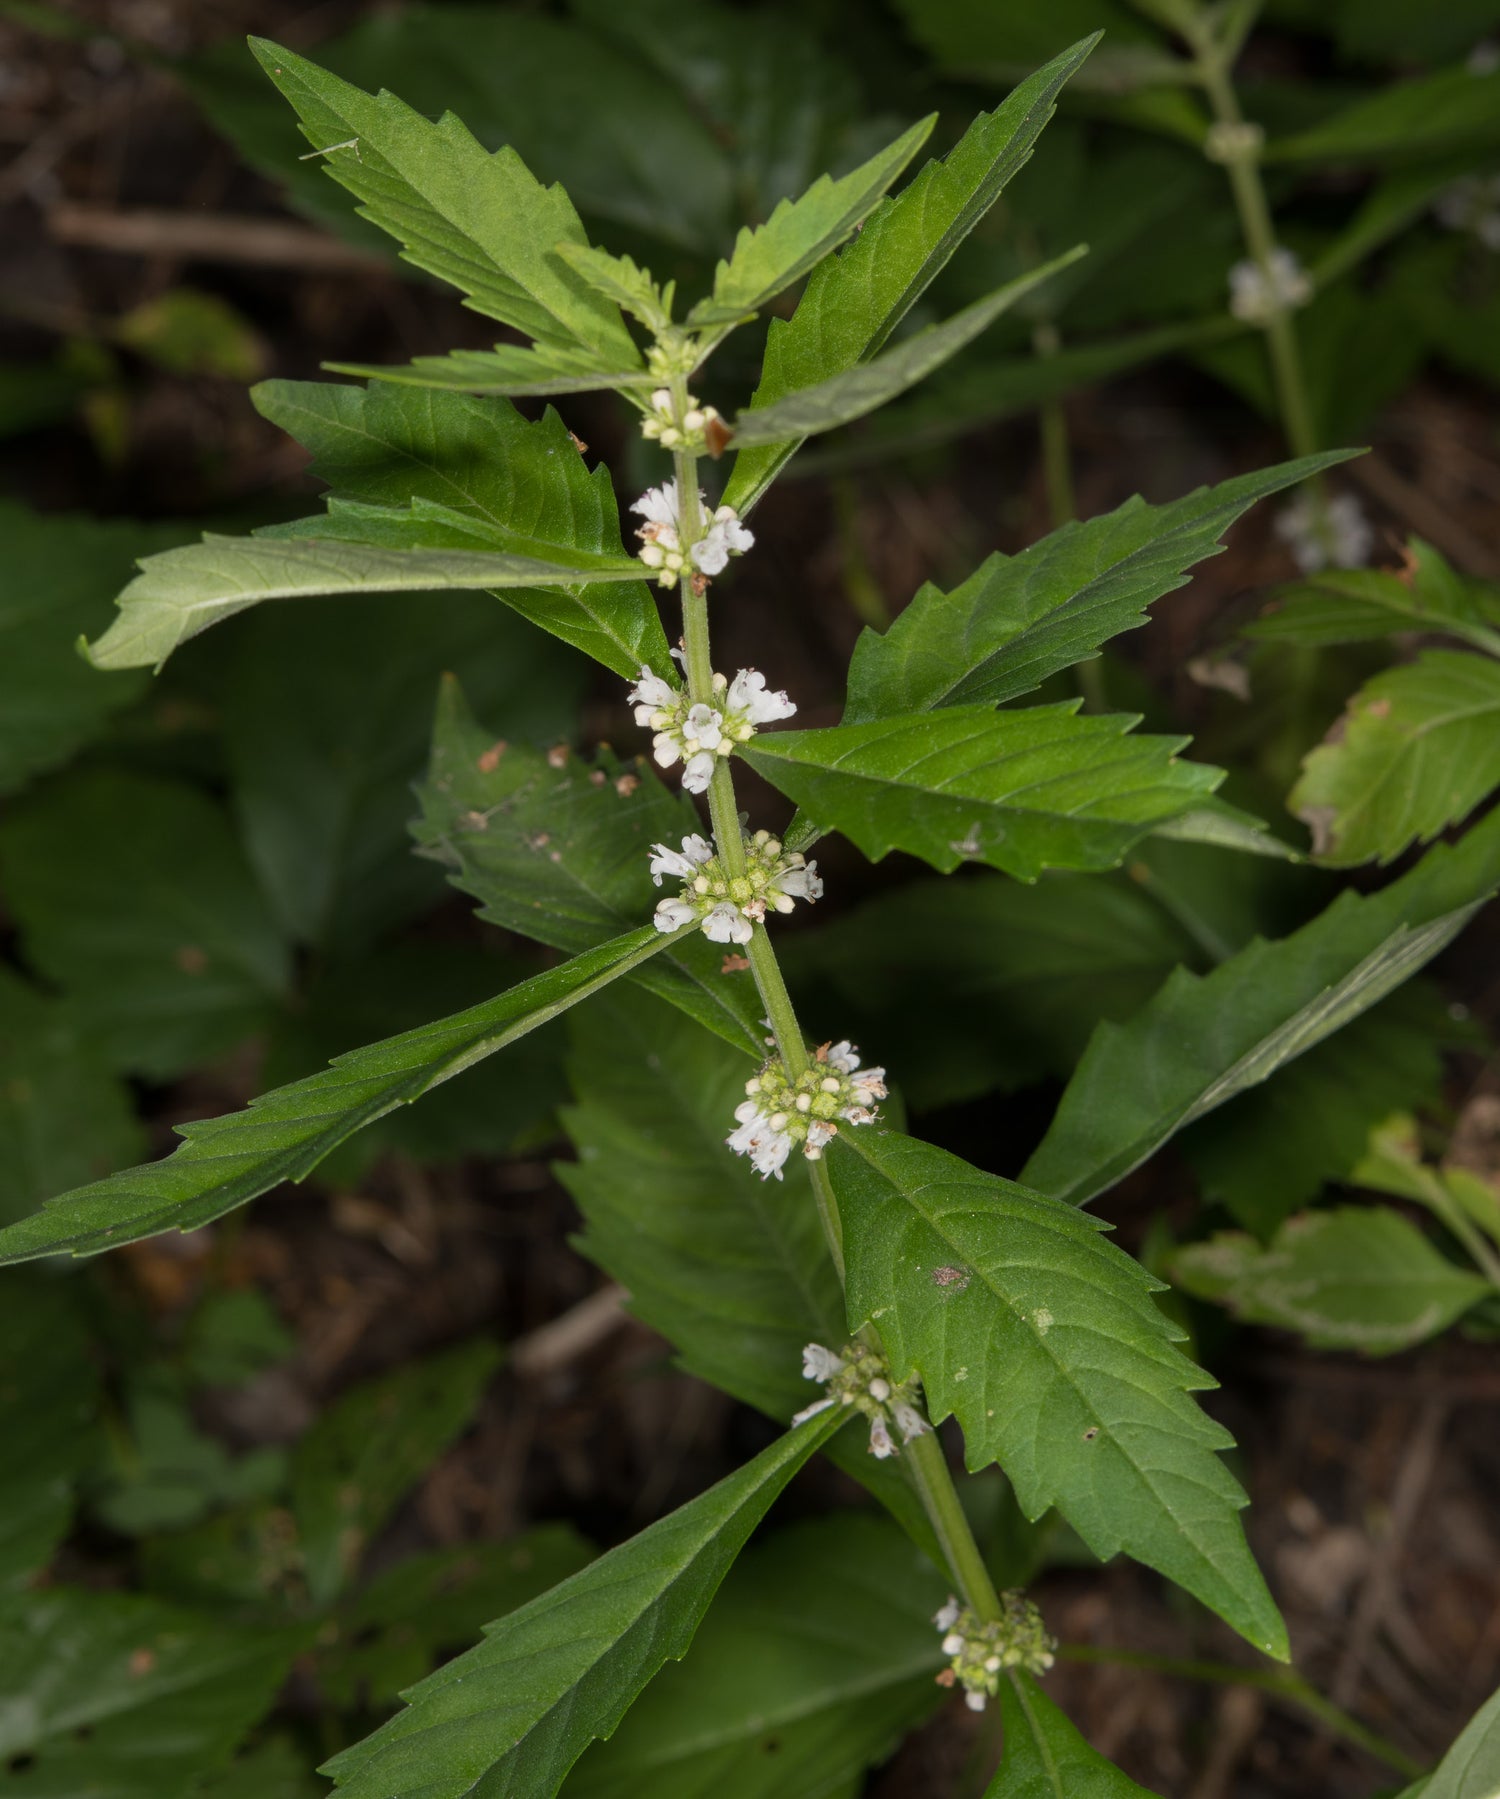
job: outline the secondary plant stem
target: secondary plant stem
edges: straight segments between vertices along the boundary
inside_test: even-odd
[[[901,1458],[908,1478],[918,1493],[964,1602],[984,1621],[1001,1616],[998,1596],[959,1500],[936,1432],[906,1443]],[[689,559],[681,581],[683,640],[690,697],[695,701],[712,699],[712,661],[706,593],[692,576],[691,546],[702,536],[695,454],[681,450],[674,455],[682,545]],[[765,925],[757,923],[745,949],[787,1073],[795,1078],[809,1065],[806,1043]],[[710,813],[719,857],[730,874],[744,872],[745,853],[731,770],[727,758],[716,764],[709,785]],[[825,1163],[820,1160],[809,1163],[814,1194],[828,1248],[842,1287],[845,1276],[841,1223]],[[673,391],[680,417],[685,405],[685,382]],[[868,1326],[863,1334],[878,1348],[878,1337]]]

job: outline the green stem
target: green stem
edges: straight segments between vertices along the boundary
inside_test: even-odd
[[[1038,411],[1044,480],[1051,523],[1055,530],[1074,519],[1077,511],[1066,413],[1061,396],[1053,395],[1042,401]],[[1046,359],[1056,355],[1061,347],[1059,332],[1051,322],[1042,322],[1033,331],[1033,347],[1039,358]]]
[[[1295,1673],[1259,1669],[1096,1646],[1066,1645],[1059,1650],[1059,1659],[1087,1664],[1111,1664],[1139,1668],[1201,1682],[1244,1685],[1290,1703],[1409,1779],[1425,1773],[1424,1766],[1334,1704]]]
[[[960,1503],[936,1433],[906,1444],[902,1457],[906,1473],[920,1496],[965,1603],[983,1620],[1000,1617],[999,1600]],[[757,923],[747,946],[748,960],[787,1071],[795,1079],[809,1064],[805,1040],[765,925]],[[706,594],[687,571],[681,582],[684,648],[690,697],[695,701],[712,698],[712,662]],[[731,876],[745,869],[744,844],[728,759],[719,760],[709,784],[710,811],[719,856]],[[695,455],[682,450],[674,455],[682,544],[691,570],[691,547],[702,534]],[[809,1163],[813,1189],[830,1255],[843,1286],[844,1264],[841,1223],[825,1164],[820,1160]],[[685,408],[686,381],[674,384],[674,397],[679,417]],[[868,1326],[863,1334],[878,1349],[878,1335]]]

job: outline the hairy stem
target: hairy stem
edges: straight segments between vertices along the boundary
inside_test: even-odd
[[[954,1581],[966,1604],[983,1620],[1000,1617],[999,1599],[959,1500],[940,1444],[934,1432],[905,1445],[901,1460],[933,1526]],[[695,701],[712,699],[712,662],[706,590],[691,574],[691,546],[704,534],[697,482],[697,457],[681,450],[674,456],[683,549],[688,553],[688,568],[681,580],[684,649],[690,697]],[[785,1067],[794,1078],[808,1066],[806,1043],[765,925],[757,924],[745,949]],[[729,760],[719,760],[709,784],[710,812],[719,856],[730,875],[744,871],[745,853]],[[845,1270],[841,1223],[825,1164],[820,1160],[809,1163],[814,1193],[830,1255],[843,1286]],[[686,381],[674,384],[674,400],[679,418],[686,407]],[[868,1326],[862,1335],[878,1349],[878,1335]]]

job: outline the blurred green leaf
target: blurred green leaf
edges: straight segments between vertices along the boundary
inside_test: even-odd
[[[298,1342],[268,1298],[255,1286],[211,1291],[196,1305],[185,1327],[182,1345],[183,1370],[194,1385],[233,1387],[292,1357]]]
[[[1105,41],[1083,75],[1083,84],[1113,90],[1122,85],[1131,66],[1148,68],[1166,61],[1160,38],[1125,0],[1059,0],[1042,11],[1030,0],[897,0],[897,8],[918,43],[945,69],[996,79],[1015,79],[1018,73],[1091,33],[1104,32]]]
[[[1199,1409],[1191,1394],[1215,1384],[1173,1346],[1185,1334],[1156,1308],[1153,1277],[1102,1235],[1108,1227],[1064,1203],[991,1176],[931,1145],[877,1127],[841,1133],[829,1149],[828,1168],[844,1228],[850,1327],[875,1319],[895,1375],[919,1372],[932,1422],[957,1415],[971,1470],[998,1461],[1032,1521],[1053,1504],[1101,1559],[1123,1550],[1183,1586],[1265,1653],[1287,1659],[1285,1628],[1248,1549],[1238,1514],[1247,1499],[1215,1453],[1232,1445],[1228,1433]]]
[[[64,1003],[43,996],[7,970],[0,967],[0,1226],[24,1216],[51,1194],[123,1166],[141,1153],[143,1141],[128,1091],[96,1049],[81,1038],[75,1018]]]
[[[825,1413],[781,1437],[740,1470],[498,1624],[480,1644],[407,1693],[407,1709],[325,1767],[348,1799],[459,1799],[481,1780],[520,1799],[541,1799],[556,1792],[568,1770],[593,1739],[611,1735],[630,1703],[667,1660],[681,1657],[739,1550],[786,1483],[845,1420]]]
[[[845,1512],[796,1524],[748,1550],[725,1582],[684,1661],[664,1668],[609,1741],[589,1749],[564,1786],[565,1799],[694,1799],[711,1792],[719,1799],[787,1799],[787,1794],[838,1794],[894,1749],[905,1732],[938,1707],[945,1696],[932,1678],[944,1660],[930,1619],[947,1592],[944,1578],[882,1518]]]
[[[1350,866],[1373,859],[1387,864],[1415,842],[1425,844],[1478,806],[1500,783],[1500,661],[1466,652],[1426,650],[1413,662],[1387,670],[1361,687],[1322,743],[1311,751],[1286,804],[1313,831],[1315,853],[1330,866]]]
[[[99,1383],[78,1289],[42,1271],[0,1276],[0,1439],[6,1446],[0,1465],[0,1618],[13,1595],[46,1567],[73,1518],[76,1484],[95,1454]]]
[[[1456,149],[1481,153],[1500,145],[1500,73],[1475,71],[1462,64],[1391,84],[1339,111],[1325,121],[1291,137],[1273,138],[1263,150],[1267,161],[1330,164],[1406,160]]]
[[[1258,500],[1295,484],[1343,456],[1304,459],[1202,489],[1164,506],[1150,506],[1136,496],[1112,512],[1085,522],[1067,524],[1016,556],[994,553],[964,582],[947,593],[928,582],[883,634],[865,628],[850,663],[845,722],[854,723],[927,708],[1008,701],[1034,689],[1053,673],[1092,656],[1112,637],[1145,624],[1150,603],[1187,583],[1192,565],[1220,552],[1222,535]]]
[[[179,286],[135,306],[115,323],[114,336],[119,343],[165,370],[176,374],[217,376],[242,383],[254,382],[263,372],[269,351],[252,325],[232,306],[216,295]]]
[[[50,362],[0,363],[0,439],[18,436],[69,417],[95,382],[94,373],[64,353]],[[5,502],[3,516],[11,515],[13,503]]]
[[[27,1799],[190,1799],[228,1759],[244,1734],[267,1709],[306,1638],[301,1631],[267,1631],[223,1624],[194,1612],[127,1594],[53,1588],[24,1596],[0,1615],[0,1688],[8,1699],[0,1747],[0,1794]]]
[[[1488,33],[1500,26],[1500,4],[1495,0],[1445,0],[1441,8],[1425,4],[1423,0],[1335,0],[1332,9],[1336,41],[1342,56],[1386,60],[1432,62],[1463,55]]]
[[[1461,1733],[1432,1775],[1401,1794],[1398,1799],[1412,1799],[1419,1793],[1423,1799],[1486,1799],[1500,1784],[1500,1692],[1496,1692],[1479,1710]]]
[[[228,1051],[266,1023],[290,982],[289,954],[220,807],[193,786],[104,770],[74,773],[32,797],[0,821],[0,869],[28,962],[63,991],[80,1032],[118,1069],[162,1079]]]
[[[503,1542],[464,1543],[409,1556],[381,1574],[339,1606],[335,1641],[319,1650],[316,1675],[319,1690],[330,1703],[346,1710],[382,1710],[394,1705],[400,1693],[428,1675],[444,1655],[465,1648],[495,1620],[538,1597],[592,1561],[594,1551],[569,1525],[548,1523]]]
[[[820,829],[841,831],[874,861],[896,848],[919,856],[944,873],[976,859],[1028,882],[1047,868],[1103,869],[1113,866],[1154,826],[1194,806],[1222,780],[1222,771],[1175,759],[1185,739],[1133,735],[1128,715],[1079,714],[1076,701],[1005,712],[973,704],[806,731],[762,733],[742,753],[753,767],[803,808]]]
[[[422,852],[449,866],[452,883],[481,901],[481,918],[575,954],[649,914],[656,895],[647,869],[654,840],[674,842],[700,826],[689,797],[671,793],[643,761],[624,769],[605,753],[593,768],[580,760],[497,739],[479,726],[455,680],[440,689],[429,772],[417,793],[423,813],[412,829]],[[758,1058],[763,1046],[762,1007],[748,974],[724,974],[722,949],[693,931],[641,970],[640,981],[727,1040]]]
[[[369,1544],[402,1499],[471,1421],[502,1357],[498,1344],[479,1338],[358,1385],[336,1401],[297,1445],[292,1466],[291,1497],[309,1594],[315,1604],[325,1605],[352,1579]]]
[[[274,1736],[242,1755],[220,1774],[210,1777],[193,1790],[193,1799],[322,1799],[328,1788],[308,1767],[306,1753],[298,1743],[286,1737]]]
[[[186,1140],[171,1156],[59,1196],[38,1212],[0,1232],[0,1263],[62,1252],[89,1254],[170,1229],[192,1230],[287,1180],[301,1180],[329,1152],[365,1125],[547,1022],[658,949],[667,941],[649,924],[459,1014],[344,1055],[327,1071],[263,1095],[243,1111],[177,1127]]]
[[[1180,968],[1129,1024],[1099,1026],[1044,1139],[1022,1173],[1028,1184],[1081,1205],[1120,1179],[1180,1129],[1269,1075],[1373,1006],[1451,941],[1500,884],[1500,819],[1497,812],[1473,829],[1457,847],[1436,846],[1404,877],[1371,896],[1346,891],[1313,921],[1277,943],[1257,941],[1203,979]]]
[[[792,320],[771,322],[761,379],[751,403],[753,411],[877,356],[894,329],[1023,164],[1055,108],[1057,93],[1093,48],[1092,40],[1074,46],[1020,85],[994,113],[980,115],[945,160],[928,163],[895,199],[885,199],[869,216],[857,240],[839,257],[826,260],[810,279]],[[754,505],[795,451],[795,443],[739,454],[723,495],[743,515]]]
[[[1371,1356],[1393,1354],[1439,1334],[1495,1288],[1481,1276],[1453,1265],[1413,1224],[1389,1207],[1347,1207],[1301,1214],[1282,1223],[1268,1247],[1243,1233],[1225,1232],[1179,1250],[1170,1263],[1174,1281],[1196,1296],[1226,1306],[1244,1321],[1296,1332],[1313,1348],[1352,1350]]]
[[[1326,570],[1277,590],[1263,613],[1242,633],[1251,639],[1321,645],[1376,639],[1407,631],[1449,634],[1500,655],[1500,588],[1458,575],[1431,546],[1414,537],[1408,541],[1409,565],[1399,573],[1372,569]]]
[[[193,533],[184,527],[100,521],[74,514],[39,515],[12,501],[0,500],[0,529],[7,551],[0,569],[0,793],[12,792],[38,773],[61,764],[105,729],[111,716],[140,696],[147,682],[137,673],[101,675],[77,657],[77,637],[103,629],[111,617],[110,599],[130,573],[134,557],[164,548]]]
[[[1001,1676],[998,1700],[1003,1722],[1005,1751],[1002,1767],[985,1794],[985,1799],[1156,1799],[1105,1758],[1092,1749],[1061,1710],[1048,1699],[1030,1675],[1017,1669]]]

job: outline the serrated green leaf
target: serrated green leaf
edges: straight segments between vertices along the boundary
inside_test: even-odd
[[[639,582],[640,565],[622,557],[575,557],[566,562],[470,549],[395,549],[339,539],[337,518],[311,522],[327,533],[310,540],[266,536],[235,538],[205,535],[203,542],[142,559],[142,572],[119,594],[119,617],[85,652],[97,669],[160,667],[179,645],[220,621],[262,601],[309,596],[453,589],[558,587],[582,589],[595,582]],[[389,517],[396,532],[404,532],[403,513]],[[578,603],[575,595],[562,609],[569,617]]]
[[[1217,1456],[1232,1440],[1190,1397],[1214,1383],[1173,1346],[1183,1336],[1151,1299],[1158,1283],[1103,1235],[1104,1226],[1068,1205],[981,1172],[934,1146],[875,1127],[839,1135],[827,1164],[844,1228],[850,1325],[876,1323],[896,1373],[919,1372],[933,1422],[955,1414],[963,1428],[967,1463],[974,1471],[998,1460],[1032,1521],[1053,1504],[1101,1559],[1123,1550],[1186,1588],[1264,1652],[1286,1659],[1286,1634],[1246,1543],[1238,1514],[1246,1499]]]
[[[372,365],[332,362],[322,365],[330,372],[391,385],[484,396],[550,396],[611,389],[621,391],[654,386],[655,378],[646,372],[585,366],[587,358],[570,358],[559,351],[498,345],[493,350],[457,350],[444,355],[418,356],[405,365]]]
[[[394,1705],[400,1692],[428,1675],[444,1652],[455,1653],[482,1633],[484,1625],[527,1603],[589,1563],[595,1552],[569,1525],[547,1523],[503,1542],[466,1542],[409,1556],[371,1581],[336,1612],[334,1641],[319,1650],[316,1675],[319,1691],[335,1706],[369,1711]]]
[[[47,1565],[73,1517],[75,1485],[96,1451],[96,1419],[101,1387],[76,1289],[33,1273],[23,1276],[12,1273],[0,1278],[0,1436],[7,1448],[0,1470],[0,1608]]]
[[[943,1577],[882,1518],[845,1512],[796,1524],[747,1552],[725,1582],[683,1664],[663,1669],[609,1742],[590,1749],[563,1787],[566,1799],[700,1799],[786,1799],[787,1794],[840,1794],[946,1697],[932,1678],[943,1662],[931,1618],[947,1592]]]
[[[782,960],[793,982],[833,989],[822,1010],[858,1041],[901,1043],[901,1094],[916,1112],[1027,1085],[1045,1076],[1068,1077],[1100,1018],[1125,1019],[1146,1002],[1179,961],[1198,962],[1194,940],[1138,882],[1125,875],[1053,875],[1030,887],[988,873],[918,881],[873,898],[827,925],[789,938]]]
[[[480,1644],[410,1691],[407,1708],[373,1735],[336,1757],[325,1767],[347,1799],[462,1799],[480,1781],[517,1799],[550,1797],[591,1740],[610,1735],[632,1700],[666,1661],[683,1656],[711,1599],[751,1531],[792,1476],[844,1421],[825,1413],[786,1434],[734,1474],[494,1627]]]
[[[1464,652],[1428,649],[1413,662],[1380,673],[1355,694],[1327,738],[1304,759],[1302,775],[1289,796],[1288,807],[1312,829],[1318,859],[1334,866],[1351,866],[1374,858],[1387,864],[1414,842],[1425,844],[1482,802],[1500,782],[1500,661]]]
[[[570,434],[553,410],[531,423],[505,402],[411,392],[386,385],[367,390],[334,384],[272,381],[255,388],[252,398],[263,415],[298,440],[313,456],[312,472],[328,483],[338,504],[408,509],[409,516],[394,520],[399,542],[420,547],[445,519],[485,546],[546,560],[624,559],[616,502],[606,467],[588,470]],[[644,582],[613,582],[565,589],[501,589],[499,596],[524,616],[628,678],[645,664],[664,674],[672,668],[655,602]]]
[[[308,1634],[301,1630],[257,1630],[221,1623],[191,1611],[126,1594],[53,1588],[19,1598],[0,1617],[0,1686],[8,1700],[0,1744],[0,1792],[41,1799],[191,1799],[200,1781],[227,1763],[237,1742],[269,1706]]]
[[[38,992],[8,970],[0,968],[0,1226],[27,1214],[53,1193],[126,1164],[142,1151],[142,1135],[128,1090],[93,1045],[85,1042],[67,1005]]]
[[[1315,1348],[1349,1350],[1372,1356],[1394,1354],[1439,1334],[1494,1289],[1482,1276],[1453,1265],[1411,1222],[1390,1208],[1349,1206],[1300,1214],[1282,1224],[1267,1247],[1245,1233],[1225,1232],[1179,1250],[1170,1263],[1174,1281],[1196,1296],[1225,1306],[1243,1321],[1295,1332]]]
[[[574,757],[560,768],[535,748],[498,741],[475,721],[457,681],[449,680],[440,691],[428,778],[417,790],[423,814],[412,828],[422,852],[449,867],[452,883],[481,901],[480,917],[573,954],[591,947],[648,914],[658,896],[648,873],[651,845],[699,830],[700,822],[687,796],[670,794],[644,762],[625,770],[605,754],[594,768]],[[641,970],[640,982],[758,1060],[763,1048],[762,1006],[748,973],[723,974],[723,950],[695,932],[674,940],[665,957]]]
[[[1431,1776],[1410,1790],[1411,1795],[1420,1792],[1422,1799],[1489,1799],[1500,1787],[1500,1692],[1496,1692],[1475,1714]],[[1404,1792],[1399,1799],[1409,1799]]]
[[[689,315],[688,324],[707,326],[731,324],[756,311],[809,272],[859,225],[929,137],[937,115],[933,113],[904,132],[890,145],[849,174],[836,181],[825,174],[797,199],[783,198],[763,224],[741,229],[730,257],[717,265],[711,299],[700,303]]]
[[[1373,1006],[1448,944],[1500,884],[1500,814],[1491,814],[1455,848],[1436,846],[1407,875],[1371,896],[1346,892],[1309,924],[1278,942],[1256,941],[1203,979],[1180,969],[1126,1026],[1101,1025],[1067,1089],[1045,1138],[1022,1172],[1027,1184],[1081,1205],[1124,1176],[1177,1131],[1282,1066]]]
[[[1500,74],[1472,70],[1463,64],[1390,85],[1352,103],[1323,122],[1293,136],[1272,139],[1262,152],[1268,161],[1330,164],[1413,160],[1421,156],[1461,150],[1472,153],[1493,148],[1500,140]]]
[[[471,1421],[502,1356],[497,1343],[477,1338],[424,1360],[406,1363],[386,1375],[360,1384],[341,1397],[299,1442],[292,1462],[291,1499],[309,1595],[318,1606],[327,1605],[356,1573],[366,1548],[401,1500]]]
[[[1186,584],[1192,565],[1220,552],[1223,533],[1255,503],[1344,458],[1339,454],[1302,459],[1202,489],[1162,507],[1148,505],[1137,496],[1110,513],[1083,523],[1070,522],[1016,556],[994,554],[949,594],[927,583],[883,635],[865,628],[850,664],[846,723],[933,707],[1008,701],[1034,689],[1053,673],[1092,656],[1111,638],[1147,623],[1150,602]]]
[[[1082,1737],[1065,1714],[1050,1701],[1028,1673],[1013,1670],[1002,1677],[998,1698],[1003,1723],[1005,1751],[1002,1766],[983,1799],[1157,1799],[1096,1751]]]
[[[177,1127],[186,1141],[169,1157],[62,1195],[35,1214],[0,1232],[0,1264],[64,1251],[87,1255],[169,1229],[192,1230],[287,1180],[301,1180],[333,1148],[368,1123],[545,1023],[659,949],[668,940],[648,924],[462,1013],[340,1057],[330,1070],[261,1096],[242,1112]]]
[[[74,647],[80,635],[104,629],[111,617],[110,599],[130,572],[136,555],[160,549],[194,534],[185,527],[98,521],[75,514],[39,515],[12,501],[0,501],[0,532],[6,551],[0,570],[0,794],[14,791],[36,774],[61,764],[103,730],[111,716],[140,696],[146,682],[140,675],[119,674],[104,678],[81,662]]]
[[[946,159],[926,165],[895,200],[885,199],[868,217],[858,239],[839,256],[825,261],[812,276],[791,322],[772,320],[761,378],[751,406],[768,406],[791,393],[812,386],[877,354],[898,324],[1030,155],[1037,137],[1054,112],[1057,93],[1094,47],[1092,38],[1065,52],[1022,83],[994,113],[980,115]],[[744,516],[795,452],[795,443],[744,452],[738,455],[723,498]]]
[[[0,870],[27,961],[66,995],[73,1021],[88,1042],[116,1069],[163,1079],[226,1051],[263,1026],[289,991],[290,950],[271,915],[222,808],[189,784],[92,769],[69,776],[17,806],[0,823]]]
[[[451,112],[432,123],[388,91],[374,97],[265,39],[250,39],[251,49],[274,83],[297,111],[304,132],[330,175],[362,201],[362,214],[401,241],[406,259],[462,289],[470,306],[546,344],[589,353],[608,369],[638,367],[641,359],[616,307],[605,301],[555,254],[557,244],[587,242],[572,202],[560,187],[543,188],[509,145],[490,155]]]
[[[1371,1130],[1396,1110],[1430,1105],[1440,1098],[1444,1047],[1460,1038],[1442,995],[1425,981],[1412,980],[1374,1008],[1188,1129],[1181,1139],[1182,1152],[1198,1176],[1206,1198],[1225,1204],[1237,1222],[1265,1239],[1291,1212],[1312,1201],[1326,1182],[1346,1179],[1364,1152]]]
[[[442,899],[439,872],[412,855],[407,825],[412,809],[411,787],[426,765],[434,693],[444,670],[461,666],[481,705],[517,733],[549,743],[571,728],[587,670],[581,661],[481,594],[434,596],[429,605],[406,596],[372,596],[361,608],[356,630],[343,603],[332,600],[258,610],[239,626],[213,674],[229,767],[232,801],[247,855],[286,933],[341,963],[361,961],[379,936]]]
[[[741,448],[795,441],[841,426],[879,408],[949,360],[1033,288],[1086,252],[1083,246],[1027,273],[949,318],[907,338],[885,354],[858,363],[806,388],[795,390],[767,404],[739,413],[732,426],[732,440]]]
[[[1410,566],[1397,575],[1383,570],[1327,570],[1278,590],[1262,614],[1243,634],[1254,639],[1323,645],[1376,639],[1404,631],[1438,632],[1456,636],[1494,654],[1500,654],[1500,592],[1492,585],[1460,577],[1430,546],[1415,538],[1409,540]]]
[[[556,252],[591,286],[638,319],[655,334],[670,324],[674,283],[669,282],[664,292],[648,272],[630,257],[615,255],[590,246],[563,243]]]
[[[907,850],[947,873],[966,861],[980,861],[1026,881],[1047,868],[1104,869],[1117,865],[1130,846],[1157,825],[1195,805],[1223,778],[1219,770],[1175,760],[1186,739],[1131,735],[1134,719],[1121,715],[1079,715],[1076,701],[1009,712],[966,706],[821,729],[763,734],[742,752],[754,768],[802,807],[821,829],[838,829],[874,861],[894,849]]]

